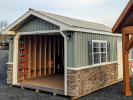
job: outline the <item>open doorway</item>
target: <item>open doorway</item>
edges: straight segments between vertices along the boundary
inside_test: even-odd
[[[64,90],[64,40],[62,36],[58,34],[56,35],[29,35],[21,36],[19,43],[19,48],[18,71],[18,83],[26,85],[30,85],[34,86],[51,88]]]

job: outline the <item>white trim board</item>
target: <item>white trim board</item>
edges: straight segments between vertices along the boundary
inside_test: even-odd
[[[13,72],[12,77],[12,85],[15,85],[16,84],[18,80],[17,81],[17,76],[18,66],[17,68],[18,64],[18,54],[19,42],[19,38],[21,37],[17,34],[14,38],[14,45],[13,58],[13,70],[12,74]]]
[[[89,34],[93,33],[94,34],[99,34],[104,35],[113,36],[122,37],[122,35],[117,33],[107,32],[100,30],[89,29],[79,28],[72,28],[68,29],[71,31],[84,32]],[[66,31],[68,30],[63,30]]]
[[[50,34],[60,33],[60,30],[47,30],[45,31],[38,31],[26,32],[18,32],[19,35],[39,35],[43,34],[52,33]]]
[[[13,62],[8,62],[5,64],[13,64]]]
[[[63,36],[64,40],[64,94],[67,95],[67,39],[66,35],[62,32],[59,33]]]
[[[65,31],[69,31],[69,29],[67,30],[50,30],[40,31],[26,32],[18,32],[18,34],[23,35],[27,35],[32,34],[32,35],[36,34],[40,34],[53,33],[57,33],[63,31],[61,32]],[[119,34],[114,34],[109,32],[105,32],[94,30],[89,30],[87,31],[81,31],[79,32],[84,32],[88,34],[99,34],[103,35],[112,36],[120,37],[123,35]],[[70,30],[72,31],[76,31],[74,32],[78,31],[74,29],[75,30]]]
[[[78,27],[74,27],[64,23],[60,21],[46,15],[41,13],[41,12],[36,11],[36,10],[31,9],[23,15],[21,17],[11,24],[1,32],[3,33],[1,34],[6,35],[13,35],[17,34],[13,31],[10,31],[11,29],[19,24],[20,24],[27,18],[31,15],[33,15],[44,20],[48,20],[47,21],[56,25],[60,27],[60,31],[75,31],[84,32],[98,34],[108,35],[121,37],[121,34],[118,34],[114,33],[114,34],[110,31],[104,31],[96,29],[82,28]]]
[[[20,17],[19,19],[16,20],[16,21],[9,25],[9,26],[2,31],[3,36],[5,34],[6,35],[6,34],[8,35],[8,34],[11,35],[9,31],[14,27],[19,24],[22,23],[25,19],[28,18],[30,15],[33,15],[44,20],[47,20],[49,22],[53,23],[53,24],[60,26],[60,29],[64,30],[64,29],[68,29],[69,26],[68,25],[66,25],[50,17],[40,13],[34,10],[30,10]],[[14,33],[12,35],[15,35]],[[8,32],[9,32],[9,33]]]
[[[113,61],[115,62],[109,62],[98,64],[91,65],[87,66],[77,67],[73,68],[75,67],[71,68],[73,67],[67,67],[67,69],[72,70],[79,70],[91,68],[98,67],[111,64],[118,63],[118,61]]]

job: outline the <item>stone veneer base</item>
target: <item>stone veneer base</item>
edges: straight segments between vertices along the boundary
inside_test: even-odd
[[[12,84],[12,76],[13,68],[13,64],[7,64],[7,84],[10,85]]]
[[[102,66],[91,68],[79,70],[67,70],[68,77],[67,78],[67,94],[72,97],[77,98],[90,93],[101,88],[109,85],[113,83],[116,83],[118,80],[118,64],[116,63],[114,64],[110,64]]]

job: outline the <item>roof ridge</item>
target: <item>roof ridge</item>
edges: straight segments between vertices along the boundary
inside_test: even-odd
[[[46,13],[52,15],[59,16],[72,19],[79,21],[81,21],[87,23],[91,23],[97,25],[102,25],[109,28],[112,28],[104,24],[90,21],[86,20],[84,20],[80,19],[67,16],[53,13],[43,11],[39,10],[35,10],[36,9],[29,8],[29,10],[34,10],[38,12],[42,13]]]

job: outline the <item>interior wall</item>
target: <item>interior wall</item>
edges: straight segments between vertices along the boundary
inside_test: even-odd
[[[22,81],[42,76],[54,74],[63,74],[64,72],[64,40],[62,36],[60,35],[32,35],[28,36],[29,35],[25,36],[21,36],[19,43],[19,55],[18,74],[18,81]]]

